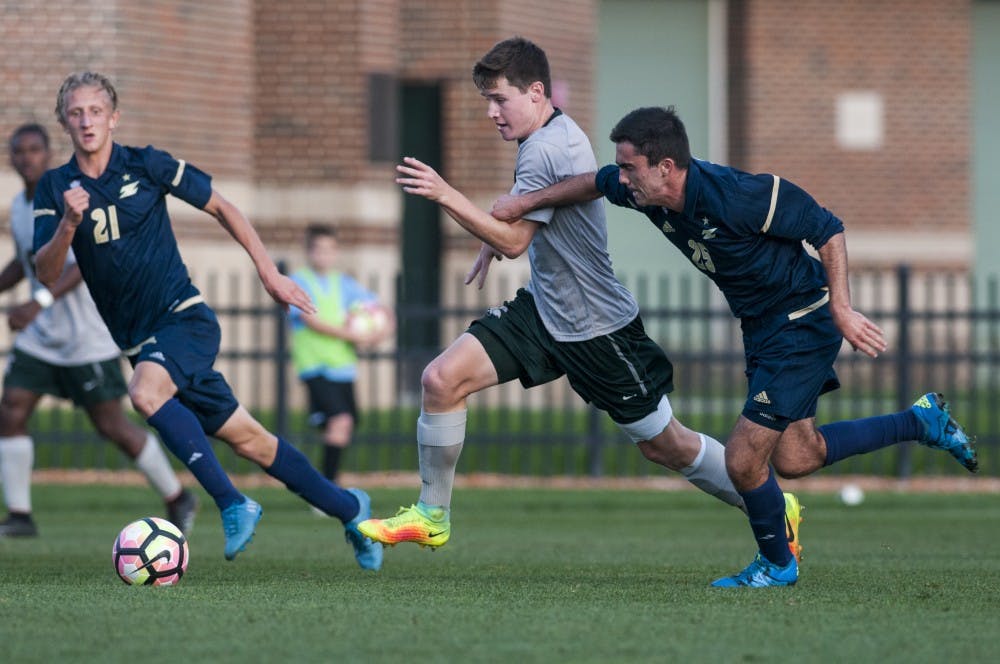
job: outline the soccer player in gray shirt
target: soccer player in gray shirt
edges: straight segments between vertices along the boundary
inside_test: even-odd
[[[389,545],[407,541],[438,548],[450,538],[450,506],[455,470],[465,437],[467,396],[492,386],[517,379],[527,388],[566,376],[574,390],[585,400],[607,412],[649,460],[680,472],[702,490],[742,509],[743,505],[725,471],[723,445],[707,436],[686,428],[673,415],[667,395],[672,389],[672,365],[661,349],[646,335],[634,297],[615,279],[607,249],[607,231],[603,206],[597,201],[535,211],[512,223],[501,222],[475,206],[424,163],[408,156],[397,169],[404,192],[435,200],[460,225],[484,243],[466,283],[478,277],[481,286],[494,257],[514,258],[527,251],[531,270],[530,282],[510,301],[488,311],[424,369],[422,408],[417,425],[418,453],[422,485],[419,502],[387,519],[371,519],[358,525],[362,534]],[[596,161],[587,136],[569,117],[551,105],[548,59],[538,46],[521,37],[498,42],[474,67],[473,78],[488,106],[488,112],[503,140],[519,142],[513,193],[540,189],[572,175],[595,170]]]

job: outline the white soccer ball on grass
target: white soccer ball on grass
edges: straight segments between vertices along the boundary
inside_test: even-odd
[[[840,491],[840,498],[845,505],[852,506],[858,506],[863,502],[865,497],[864,492],[859,485],[852,483],[848,483],[843,486]]]

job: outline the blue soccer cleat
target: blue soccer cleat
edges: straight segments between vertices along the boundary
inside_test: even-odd
[[[364,569],[376,571],[381,568],[383,556],[383,545],[367,537],[359,531],[358,526],[361,522],[371,518],[371,500],[367,493],[360,489],[351,488],[346,490],[354,495],[359,501],[359,510],[356,516],[349,522],[345,524],[345,539],[352,545],[357,563]]]
[[[233,560],[239,552],[243,551],[254,535],[256,525],[262,517],[262,508],[258,503],[244,495],[244,502],[233,503],[221,512],[225,539],[225,546],[224,553],[226,560]]]
[[[919,442],[928,447],[947,451],[970,472],[976,472],[978,468],[977,454],[971,441],[962,428],[951,416],[948,406],[942,394],[931,392],[919,398],[910,409],[921,423],[924,433]]]
[[[746,568],[736,575],[718,579],[711,584],[712,587],[751,587],[788,586],[794,585],[798,579],[798,566],[794,557],[783,567],[774,564],[767,560],[759,551],[755,558]]]

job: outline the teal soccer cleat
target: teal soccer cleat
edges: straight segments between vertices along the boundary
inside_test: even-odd
[[[786,566],[781,567],[770,562],[759,551],[755,558],[746,568],[736,575],[718,579],[710,585],[714,587],[751,587],[788,586],[794,585],[798,579],[798,566],[794,556]]]
[[[383,552],[382,544],[367,537],[358,530],[358,525],[362,522],[371,518],[371,500],[367,493],[360,489],[351,488],[346,490],[354,495],[359,501],[359,512],[351,521],[345,524],[345,539],[352,545],[357,562],[363,569],[375,571],[379,570],[382,564]]]
[[[924,433],[920,443],[928,447],[947,451],[970,472],[976,472],[978,468],[977,454],[972,442],[957,422],[951,417],[948,405],[942,394],[931,392],[919,398],[910,409],[921,423]]]
[[[225,539],[225,546],[224,553],[226,560],[233,560],[239,552],[243,551],[254,535],[256,525],[262,516],[262,509],[260,505],[244,495],[244,502],[234,503],[221,512]]]

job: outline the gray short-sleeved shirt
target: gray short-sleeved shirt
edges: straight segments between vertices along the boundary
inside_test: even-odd
[[[524,219],[537,222],[541,225],[528,248],[531,276],[527,289],[533,296],[545,327],[556,340],[563,342],[584,341],[613,332],[625,326],[638,315],[638,306],[632,295],[615,277],[607,247],[607,228],[603,202],[599,199],[570,206],[536,210],[525,215]],[[564,114],[558,113],[547,124],[527,137],[519,146],[513,195],[540,189],[572,176],[597,171],[597,165],[589,139],[574,121]]]
[[[104,361],[118,357],[120,353],[98,312],[87,286],[81,282],[77,287],[58,298],[50,308],[41,311],[31,324],[17,335],[14,344],[16,348],[36,358],[57,366],[72,366]],[[43,287],[36,277],[32,259],[34,226],[32,202],[26,200],[23,192],[14,197],[11,207],[11,228],[17,254],[33,291]],[[76,262],[71,250],[67,258],[67,265]]]

